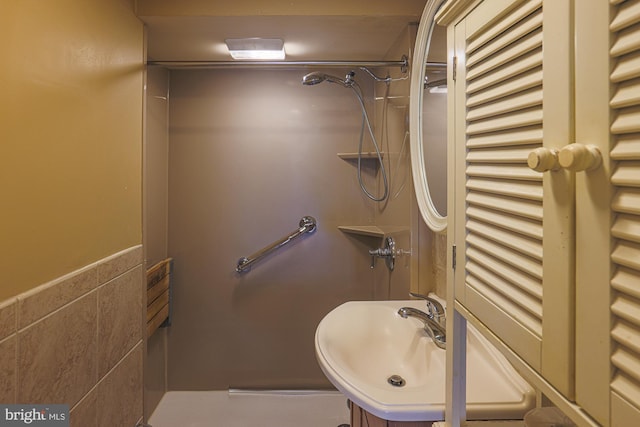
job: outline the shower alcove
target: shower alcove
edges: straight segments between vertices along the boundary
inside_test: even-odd
[[[172,326],[159,329],[146,343],[145,376],[145,420],[166,391],[322,389],[332,388],[316,364],[312,340],[317,323],[331,309],[348,300],[405,299],[412,283],[427,286],[428,260],[431,235],[421,227],[413,195],[409,159],[399,154],[408,152],[408,79],[378,84],[357,66],[339,65],[346,62],[397,61],[411,51],[423,2],[401,0],[391,5],[371,3],[347,7],[344,2],[332,1],[292,10],[290,2],[276,1],[268,5],[248,0],[213,8],[203,1],[175,2],[138,0],[138,14],[148,27],[148,54],[145,138],[145,209],[144,232],[147,265],[170,256],[173,260]],[[382,204],[368,200],[358,187],[356,164],[362,112],[352,94],[336,85],[302,86],[302,76],[317,69],[316,65],[263,66],[230,64],[225,52],[199,51],[204,35],[222,45],[225,37],[243,37],[238,33],[251,30],[259,37],[269,28],[289,31],[310,47],[306,54],[296,53],[283,35],[289,61],[304,60],[335,61],[334,66],[322,66],[323,71],[340,76],[354,69],[389,171],[391,197]],[[246,273],[235,273],[236,261],[280,238],[306,214],[317,218],[317,230],[259,261]],[[391,234],[407,255],[392,273],[380,262],[372,270],[369,250],[375,249]],[[364,148],[363,177],[378,191],[380,171],[372,148]],[[407,77],[396,65],[373,67],[379,76]],[[170,61],[210,61],[214,66],[187,67]]]

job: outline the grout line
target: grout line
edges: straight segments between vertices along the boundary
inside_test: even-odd
[[[142,339],[141,339],[137,341],[136,342],[128,352],[109,370],[100,378],[99,379],[96,385],[96,386],[102,382],[117,368],[122,364],[124,360],[128,358],[137,348],[138,346],[142,345]]]
[[[93,292],[97,292],[98,288],[95,288],[73,299],[49,313],[25,326],[17,330],[18,334],[22,333],[33,326],[47,319],[63,310],[67,308],[71,305],[88,296]]]
[[[96,289],[96,298],[95,307],[96,319],[94,335],[95,333],[95,354],[94,379],[95,383],[94,387],[96,387],[100,379],[100,350],[101,346],[100,337],[100,326],[101,322],[100,307],[101,292],[100,291],[101,288],[99,284]]]
[[[14,395],[14,403],[18,403],[18,386],[20,383],[18,380],[19,370],[18,372],[19,367],[18,358],[19,353],[18,350],[19,342],[17,332],[14,334],[15,338],[15,343],[14,354],[15,358],[14,362],[15,364],[14,369],[14,377],[13,379],[14,383],[13,387]]]
[[[129,269],[121,274],[106,282],[92,289],[85,293],[80,295],[61,306],[23,327],[16,330],[16,332],[23,332],[27,329],[36,324],[48,318],[66,308],[72,304],[77,302],[81,299],[89,295],[94,292],[98,292],[102,288],[111,283],[115,280],[129,273],[137,268],[142,266],[142,264],[138,264],[133,267]],[[17,322],[18,313],[16,313],[16,328],[18,328],[18,320]]]

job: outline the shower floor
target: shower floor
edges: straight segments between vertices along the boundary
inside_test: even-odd
[[[151,416],[148,422],[152,427],[247,427],[251,426],[270,427],[333,427],[349,423],[349,413],[346,403],[346,399],[340,392],[322,391],[313,392],[301,391],[254,392],[202,391],[193,392],[175,391],[166,393]]]

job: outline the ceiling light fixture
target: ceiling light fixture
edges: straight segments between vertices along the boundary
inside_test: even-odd
[[[284,43],[282,39],[262,38],[240,38],[238,39],[224,39],[227,47],[233,59],[242,60],[285,60]]]

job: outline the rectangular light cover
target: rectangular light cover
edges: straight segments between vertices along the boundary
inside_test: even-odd
[[[252,38],[241,38],[239,39],[225,39],[225,42],[233,59],[244,60],[258,60],[262,59],[277,60],[281,60],[285,59],[284,43],[282,39]]]

